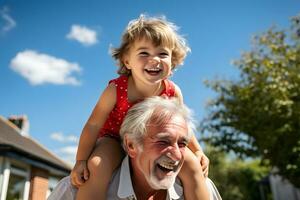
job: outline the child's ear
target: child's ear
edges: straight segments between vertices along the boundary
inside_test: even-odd
[[[126,67],[126,68],[130,70],[131,68],[129,62],[129,60],[128,55],[124,55],[122,61],[123,59],[123,62]]]
[[[127,135],[125,135],[124,142],[127,153],[130,156],[128,157],[134,158],[137,154],[137,148],[135,142],[130,139],[129,139]]]

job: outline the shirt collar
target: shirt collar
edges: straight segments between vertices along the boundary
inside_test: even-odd
[[[127,155],[123,160],[121,167],[119,184],[118,191],[118,197],[121,198],[135,197],[135,196],[131,180],[129,162],[129,158]]]
[[[123,198],[125,199],[127,198],[132,199],[136,199],[131,180],[130,171],[129,158],[127,155],[123,160],[120,171],[120,178],[119,182],[118,193],[117,193],[119,198]],[[167,199],[173,199],[175,200],[180,198],[183,194],[183,189],[178,179],[172,187],[168,189],[168,192]]]

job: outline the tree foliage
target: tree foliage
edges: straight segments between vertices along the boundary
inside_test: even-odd
[[[251,50],[242,54],[241,58],[234,62],[240,73],[240,78],[237,80],[215,80],[206,82],[207,86],[213,89],[217,95],[208,105],[208,116],[201,123],[200,128],[205,137],[206,141],[227,151],[233,151],[242,156],[259,156],[265,161],[278,170],[278,173],[284,176],[297,186],[300,187],[300,13],[298,16],[291,18],[291,27],[287,30],[280,30],[276,27],[272,27],[267,31],[254,37]]]
[[[260,182],[263,178],[267,176],[270,168],[261,166],[259,160],[250,160],[246,161],[246,162],[236,158],[229,159],[228,154],[210,146],[209,146],[204,149],[206,154],[210,159],[210,169],[209,176],[213,181],[217,187],[221,195],[223,200],[256,200],[261,199],[261,191],[266,198],[267,199],[271,199],[271,195],[270,188],[266,186]]]

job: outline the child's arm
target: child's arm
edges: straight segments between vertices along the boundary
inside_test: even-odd
[[[205,177],[209,176],[208,175],[209,160],[202,150],[202,149],[197,139],[194,134],[193,134],[192,138],[188,145],[188,147],[196,156],[200,162]],[[183,103],[183,96],[180,89],[176,84],[175,87],[175,96],[179,99],[180,103],[184,104]]]
[[[101,128],[105,122],[109,114],[114,107],[116,103],[116,89],[113,83],[106,88],[100,97],[90,116],[83,129],[81,134],[78,148],[76,158],[76,162],[74,167],[71,173],[71,180],[73,185],[78,186],[82,185],[88,178],[89,174],[87,167],[87,161],[89,157],[92,152],[98,137],[99,132]]]
[[[202,149],[195,136],[196,135],[193,135],[191,140],[188,145],[188,147],[196,156],[200,162],[204,176],[207,177],[208,175],[209,160],[207,156],[206,156],[202,150]]]

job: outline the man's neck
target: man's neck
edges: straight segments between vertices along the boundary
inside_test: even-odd
[[[143,191],[141,188],[140,190],[138,186],[136,188],[134,187],[135,194],[137,199],[140,200],[166,200],[167,192],[167,190],[153,190],[150,192],[143,192]]]

